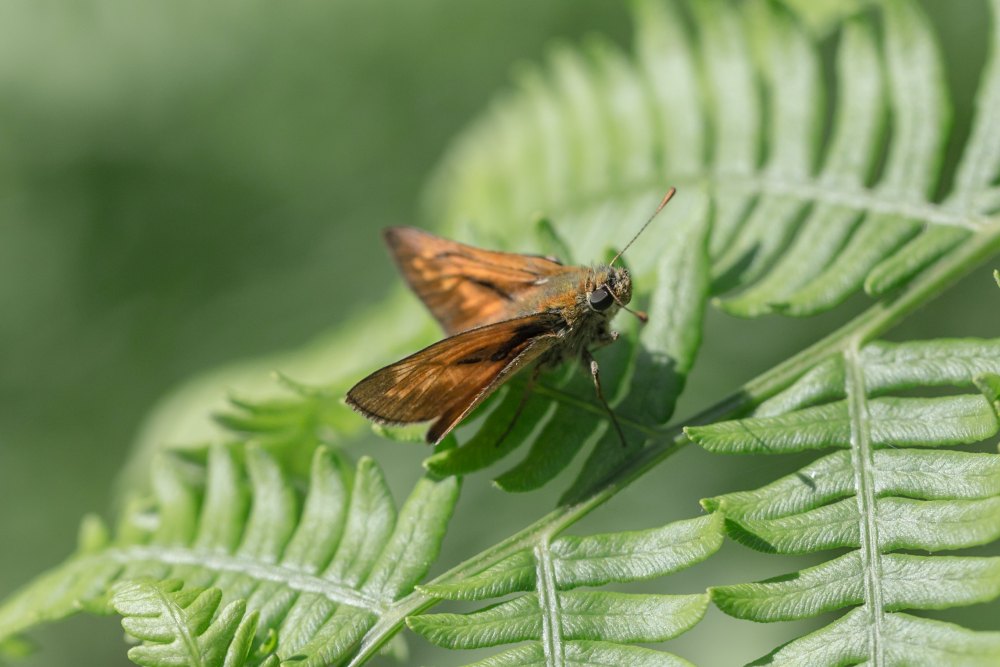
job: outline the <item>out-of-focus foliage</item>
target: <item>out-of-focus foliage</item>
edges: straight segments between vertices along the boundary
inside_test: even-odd
[[[4,350],[0,382],[0,487],[9,501],[0,507],[5,546],[0,552],[0,591],[11,592],[43,564],[53,565],[71,547],[81,508],[104,511],[143,414],[174,384],[213,365],[297,346],[375,299],[395,280],[376,231],[387,224],[414,223],[418,193],[448,138],[508,79],[513,62],[538,56],[549,40],[599,28],[625,35],[626,11],[595,0],[497,3],[461,0],[342,2],[166,2],[13,0],[0,6],[0,347]],[[95,664],[127,664],[113,623],[78,622],[29,664],[62,665],[87,654]],[[268,373],[282,364],[262,359],[252,372],[204,391],[215,399],[225,388],[272,384]],[[186,432],[209,433],[205,411],[182,425]],[[325,369],[315,366],[303,380],[326,378]],[[419,461],[399,459],[394,468],[410,468]]]

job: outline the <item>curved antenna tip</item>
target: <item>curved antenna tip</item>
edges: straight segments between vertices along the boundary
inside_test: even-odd
[[[623,249],[616,254],[609,264],[609,267],[613,265],[635,241],[663,209],[676,193],[676,187],[670,187],[651,216],[647,220],[631,240],[627,243]]]

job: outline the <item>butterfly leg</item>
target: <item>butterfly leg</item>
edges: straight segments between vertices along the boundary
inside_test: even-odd
[[[494,446],[499,448],[514,427],[522,413],[532,393],[541,369],[541,365],[536,365],[533,370],[524,388],[521,399],[510,421],[505,429],[496,442]]]
[[[614,412],[604,396],[600,380],[599,367],[598,363],[589,350],[583,349],[583,361],[588,365],[594,384],[597,397],[607,411],[623,447],[627,447],[627,443],[622,429]]]
[[[600,348],[609,345],[617,341],[620,336],[619,331],[606,331],[597,338],[591,347]]]

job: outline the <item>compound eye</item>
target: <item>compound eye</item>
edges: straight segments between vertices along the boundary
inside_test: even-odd
[[[605,311],[615,302],[609,291],[605,285],[594,290],[588,297],[589,304],[591,308],[597,311]]]

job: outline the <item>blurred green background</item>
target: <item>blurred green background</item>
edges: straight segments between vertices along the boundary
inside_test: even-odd
[[[10,0],[0,5],[0,596],[70,552],[84,511],[108,512],[115,480],[143,417],[163,394],[193,374],[232,361],[299,346],[385,295],[397,281],[377,233],[386,224],[435,224],[417,217],[421,187],[452,136],[503,86],[516,62],[537,60],[554,39],[576,41],[595,31],[627,46],[630,30],[626,6],[597,0],[461,0],[247,3]],[[688,448],[575,529],[579,532],[644,527],[698,514],[697,498],[764,482],[796,466],[794,461],[724,459]],[[810,321],[737,321],[713,312],[702,354],[680,412],[696,409],[815,339],[864,305],[860,298],[836,312]],[[469,479],[438,568],[449,566],[511,533],[550,505],[567,476],[543,493],[511,498],[490,487],[488,471]],[[957,115],[947,174],[967,133],[973,94],[985,51],[987,15],[982,0],[946,2],[924,2],[940,35]],[[1000,335],[1000,294],[985,268],[895,332],[893,338]],[[701,665],[727,665],[755,658],[815,623],[753,626],[711,611],[705,622],[669,647]],[[26,665],[128,664],[116,620],[75,619],[33,635],[42,648]],[[712,561],[655,585],[674,593],[782,573],[808,560],[762,557],[730,543]],[[426,450],[367,439],[356,451],[373,453],[386,468],[399,499],[413,482]],[[411,665],[463,664],[473,655],[439,651],[411,638]],[[942,615],[982,629],[1000,614],[996,604]]]

